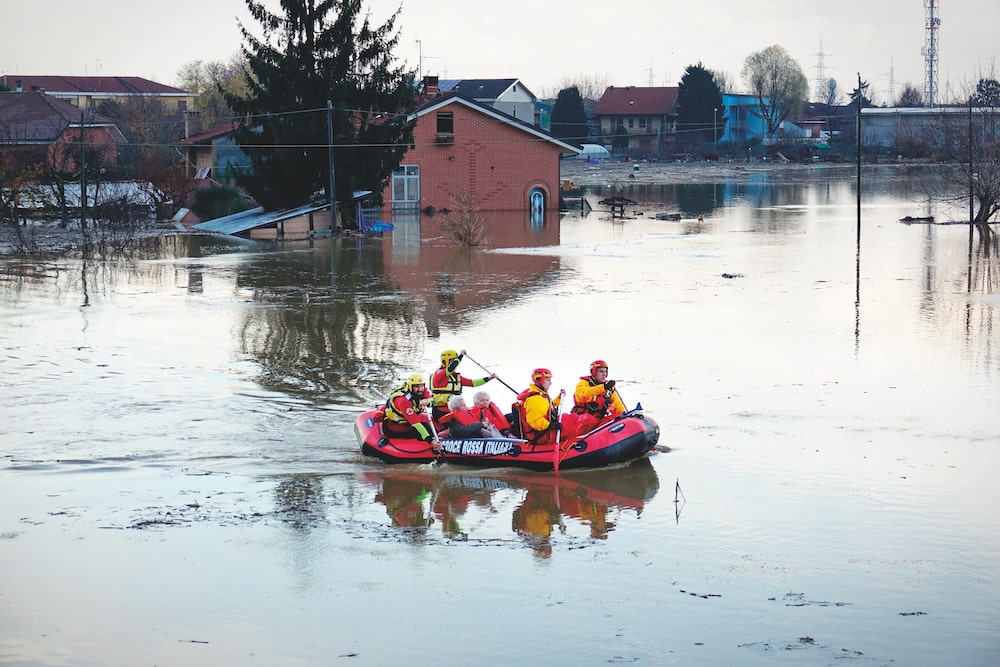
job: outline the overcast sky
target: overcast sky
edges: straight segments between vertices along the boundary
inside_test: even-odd
[[[778,43],[796,59],[812,85],[822,70],[845,92],[855,87],[859,75],[872,84],[876,102],[888,102],[891,83],[897,95],[908,82],[923,90],[926,0],[845,0],[807,3],[769,0],[711,1],[632,0],[621,3],[603,0],[365,0],[374,22],[381,23],[400,5],[398,57],[416,69],[445,78],[518,78],[537,95],[554,95],[564,83],[586,76],[613,85],[676,85],[688,65],[697,63],[724,72],[742,89],[740,73],[746,55]],[[237,17],[255,29],[242,0],[173,0],[169,2],[34,0],[30,2],[5,2],[2,18],[4,36],[0,41],[0,74],[132,75],[174,85],[180,67],[193,61],[227,61],[240,47]],[[945,101],[984,75],[1000,79],[1000,3],[995,0],[935,0],[941,22],[938,32],[940,99]]]

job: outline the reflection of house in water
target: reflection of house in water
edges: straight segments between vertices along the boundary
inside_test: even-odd
[[[267,389],[293,393],[316,390],[334,400],[340,392],[350,394],[358,376],[372,377],[371,359],[379,359],[379,369],[390,374],[412,362],[427,335],[436,336],[442,322],[459,323],[480,311],[513,302],[548,285],[560,269],[559,257],[543,249],[558,244],[559,228],[557,215],[541,228],[533,228],[527,212],[490,213],[490,247],[526,248],[525,252],[498,252],[456,247],[445,239],[440,229],[441,215],[416,214],[419,221],[395,221],[395,230],[380,237],[348,236],[282,243],[282,251],[250,254],[237,268],[237,287],[252,291],[254,301],[269,307],[247,309],[239,329],[243,348],[263,369],[260,381]]]
[[[540,248],[559,245],[560,226],[559,215],[553,215],[539,226],[526,211],[508,211],[483,213],[488,219],[487,247],[473,249],[455,246],[445,240],[441,227],[444,217],[441,213],[431,216],[415,211],[410,217],[394,216],[395,231],[382,239],[385,266],[392,276],[392,280],[403,292],[424,295],[425,308],[424,317],[429,335],[436,335],[442,318],[454,323],[474,310],[522,298],[526,293],[546,286],[561,266],[558,255],[534,251],[496,253],[489,249]]]

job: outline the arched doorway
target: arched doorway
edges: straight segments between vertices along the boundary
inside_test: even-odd
[[[539,228],[544,226],[546,205],[545,207],[545,192],[539,188],[534,188],[529,192],[530,212],[531,210],[530,223],[532,228]]]

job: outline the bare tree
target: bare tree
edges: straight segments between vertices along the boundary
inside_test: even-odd
[[[184,165],[175,160],[174,142],[184,136],[184,121],[179,114],[168,112],[159,101],[151,98],[131,98],[123,102],[108,102],[101,106],[101,112],[115,121],[127,139],[129,144],[120,153],[117,171],[131,179],[152,184],[147,190],[147,194],[157,199],[157,206],[165,216],[174,212],[170,209],[179,206],[179,202],[185,201],[193,186]]]
[[[558,86],[556,93],[560,90],[576,87],[579,91],[581,98],[586,102],[588,100],[595,101],[599,100],[610,84],[611,78],[610,74],[596,75],[580,73],[569,77],[565,77]]]
[[[456,244],[467,247],[474,247],[482,244],[487,240],[488,234],[487,219],[480,211],[477,199],[470,192],[464,191],[453,197],[454,210],[446,213],[441,224],[442,231],[450,237]]]
[[[895,103],[896,107],[911,107],[918,108],[924,106],[924,100],[922,92],[915,87],[912,83],[908,82],[904,85],[903,90],[898,97]]]
[[[773,137],[786,117],[799,111],[807,98],[809,90],[808,81],[798,63],[779,45],[774,45],[749,55],[745,60],[742,72],[742,76],[748,85],[750,91],[756,98],[758,107],[768,126],[768,134]]]
[[[228,62],[216,61],[207,62],[196,60],[185,65],[177,72],[182,88],[198,95],[197,109],[200,114],[203,127],[210,128],[233,119],[234,113],[225,100],[224,93],[238,96],[245,95],[250,88],[246,76],[247,69],[245,56],[237,52]]]
[[[734,78],[730,73],[719,70],[714,70],[710,69],[709,71],[712,75],[715,82],[719,89],[720,93],[725,94],[732,94],[736,92],[736,88]]]
[[[25,210],[29,202],[36,197],[47,154],[46,148],[28,139],[29,131],[24,123],[11,116],[0,116],[0,222],[20,225],[26,221]]]
[[[123,187],[115,188],[109,186],[103,197],[90,209],[91,223],[85,230],[85,245],[95,247],[102,251],[108,249],[119,252],[124,250],[134,242],[142,230],[152,224],[151,207],[136,200],[135,193],[126,191]]]
[[[984,234],[989,235],[989,225],[1000,212],[1000,117],[1000,108],[976,106],[974,97],[970,96],[969,102],[963,112],[960,108],[944,108],[940,110],[932,141],[935,152],[943,160],[943,166],[935,172],[936,181],[941,185],[937,195],[959,205],[968,201],[972,209],[972,220]]]
[[[1000,106],[1000,83],[994,78],[983,78],[978,81],[976,87],[975,100],[977,105],[984,106],[991,106],[995,107]]]

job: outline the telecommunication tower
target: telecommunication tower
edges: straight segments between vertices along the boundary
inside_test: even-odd
[[[926,70],[925,74],[924,97],[926,106],[933,107],[937,105],[938,82],[938,32],[941,21],[939,15],[939,0],[924,0],[925,12],[925,45],[923,49]]]

